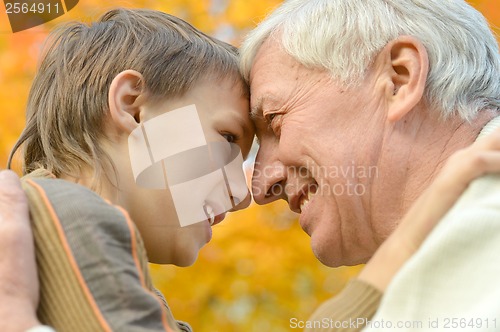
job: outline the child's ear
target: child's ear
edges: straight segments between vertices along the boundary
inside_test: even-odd
[[[132,132],[139,125],[142,106],[144,102],[145,96],[143,76],[138,72],[134,70],[127,70],[118,74],[113,80],[110,87],[108,99],[111,117],[114,124],[120,129],[128,133]]]
[[[387,117],[390,122],[396,122],[406,115],[420,102],[423,97],[429,69],[429,64],[427,51],[421,42],[416,38],[409,36],[400,36],[388,44],[380,54],[382,57],[381,61],[385,61],[384,68],[384,73],[387,77],[387,82],[386,97],[388,101],[388,108]]]

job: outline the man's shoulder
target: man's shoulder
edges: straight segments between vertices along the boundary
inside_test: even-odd
[[[473,181],[459,199],[454,207],[450,212],[458,213],[465,210],[470,211],[484,210],[485,209],[491,212],[495,211],[500,214],[500,175],[494,174],[486,175]]]
[[[449,214],[455,214],[455,218],[460,218],[460,215],[464,216],[463,211],[468,212],[472,211],[477,212],[481,210],[485,210],[485,213],[494,214],[500,214],[500,192],[500,174],[488,174],[478,178],[470,183],[467,189],[461,196]],[[497,116],[485,125],[478,137],[476,141],[483,139],[500,129],[500,116]]]

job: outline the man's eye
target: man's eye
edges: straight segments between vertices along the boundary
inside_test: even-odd
[[[227,142],[232,143],[236,142],[237,141],[237,137],[235,135],[227,133],[223,133],[222,135],[226,140]]]
[[[272,113],[265,115],[265,119],[268,125],[268,130],[272,131],[277,137],[279,137],[281,132],[280,128],[280,124],[281,122],[279,118],[276,117],[281,114]]]
[[[266,115],[266,119],[268,123],[271,123],[276,116],[276,114],[272,114],[274,113]]]

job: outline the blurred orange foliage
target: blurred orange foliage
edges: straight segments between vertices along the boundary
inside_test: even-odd
[[[299,227],[295,217],[282,202],[262,207],[253,205],[247,210],[231,214],[226,221],[214,229],[214,239],[201,251],[197,264],[188,268],[152,265],[153,277],[156,285],[166,296],[176,317],[190,322],[196,331],[288,331],[290,317],[305,319],[321,301],[335,294],[345,285],[346,281],[359,271],[359,267],[331,269],[322,266],[311,253],[308,238]],[[0,165],[4,167],[9,152],[24,125],[24,109],[30,84],[35,71],[40,48],[48,32],[56,24],[70,20],[93,20],[109,8],[120,6],[150,8],[166,11],[183,18],[202,30],[217,37],[238,45],[245,33],[282,1],[278,0],[179,0],[159,1],[155,0],[115,1],[80,0],[77,7],[63,16],[42,26],[14,34],[10,30],[2,1],[0,7]],[[491,23],[500,24],[500,2],[496,0],[470,0],[472,4],[482,11]],[[500,33],[499,27],[494,27],[496,34]]]

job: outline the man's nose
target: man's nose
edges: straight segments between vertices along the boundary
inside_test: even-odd
[[[256,203],[262,205],[267,204],[279,199],[286,199],[286,167],[279,161],[277,153],[278,149],[272,149],[265,145],[261,145],[257,153],[252,179],[252,193]]]

